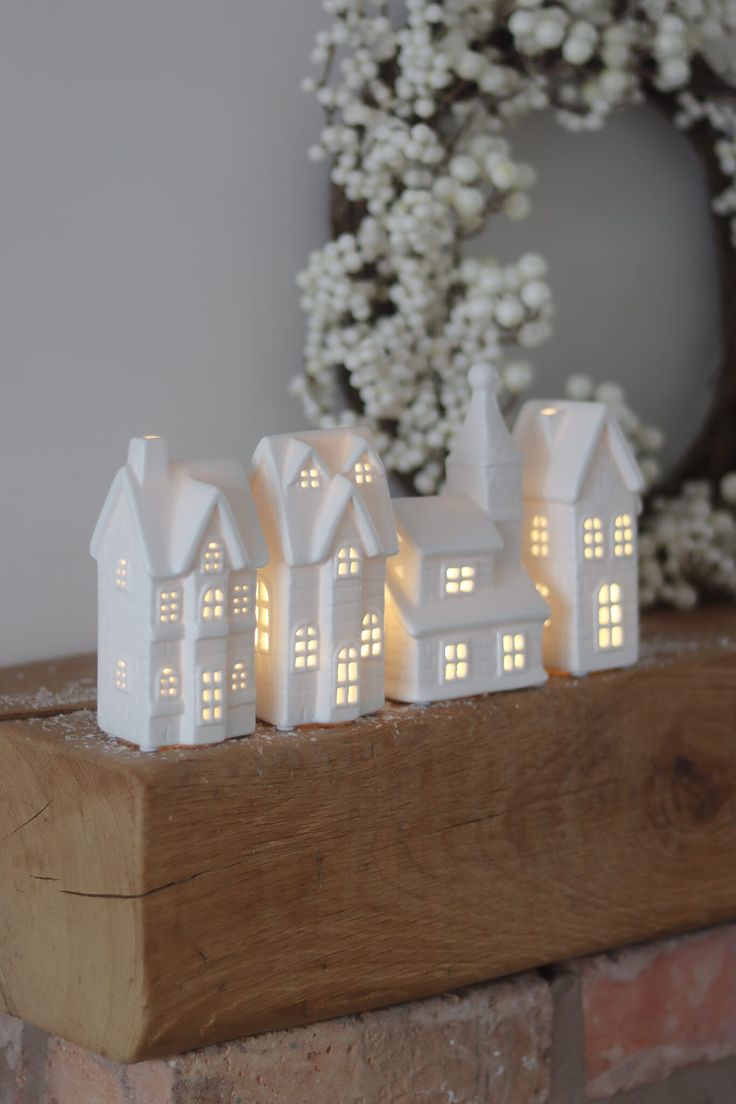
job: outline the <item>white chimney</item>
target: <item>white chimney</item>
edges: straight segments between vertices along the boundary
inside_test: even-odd
[[[160,437],[156,436],[133,437],[129,443],[128,463],[133,470],[138,480],[141,484],[153,479],[164,479],[168,473],[168,443]]]

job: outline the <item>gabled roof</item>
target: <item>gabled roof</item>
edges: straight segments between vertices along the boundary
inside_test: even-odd
[[[523,569],[520,565],[490,587],[481,587],[470,595],[438,596],[429,601],[414,602],[404,589],[400,580],[390,570],[387,577],[388,591],[409,634],[416,637],[439,635],[450,637],[474,628],[522,624],[531,622],[542,623],[549,615],[548,607]]]
[[[135,467],[130,461],[119,470],[112,484],[92,537],[91,554],[98,560],[107,528],[121,499],[127,505],[138,536],[145,566],[152,578],[161,579],[186,575],[191,569],[201,542],[214,515],[218,512],[223,538],[233,570],[263,566],[267,559],[267,550],[245,473],[241,466],[232,461],[187,462],[169,462],[166,458],[156,473],[141,479]]]
[[[255,450],[250,471],[251,484],[265,528],[275,533],[289,566],[302,566],[321,562],[331,554],[335,533],[346,512],[351,511],[367,555],[394,555],[398,550],[393,512],[385,472],[368,428],[350,427],[264,437]],[[322,477],[318,488],[299,487],[297,475],[311,456]],[[372,467],[372,482],[357,484],[353,476],[355,463],[367,455]]]
[[[578,500],[599,442],[605,440],[624,483],[632,493],[639,494],[643,488],[643,478],[631,448],[615,416],[606,405],[597,402],[551,401],[534,400],[525,403],[520,412],[514,430],[514,440],[524,456],[523,492],[525,497],[572,503]]]
[[[397,498],[393,502],[397,530],[401,539],[406,541],[419,556],[448,554],[452,555],[490,553],[502,548],[502,540],[497,528],[488,515],[467,496],[448,494],[439,496]]]

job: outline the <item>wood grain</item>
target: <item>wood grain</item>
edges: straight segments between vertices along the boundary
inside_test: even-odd
[[[736,612],[716,609],[688,618],[664,616],[649,621],[643,659],[637,668],[579,679],[553,678],[545,688],[420,707],[389,705],[381,714],[347,726],[280,733],[261,725],[252,737],[207,749],[175,750],[148,756],[99,736],[92,713],[0,723],[0,981],[5,1009],[119,1061],[148,1057],[423,996],[513,971],[736,916],[736,739]]]
[[[0,720],[17,719],[30,716],[49,715],[96,707],[96,655],[86,654],[4,668],[0,668]]]

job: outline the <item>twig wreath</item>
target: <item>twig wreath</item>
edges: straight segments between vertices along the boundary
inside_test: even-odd
[[[372,425],[388,467],[408,489],[431,494],[441,482],[447,449],[462,420],[468,393],[467,370],[475,360],[493,361],[500,368],[504,409],[511,413],[534,375],[523,351],[541,345],[551,333],[552,301],[544,259],[528,253],[512,266],[463,257],[463,241],[481,232],[491,215],[524,218],[535,169],[514,159],[508,131],[529,114],[552,107],[559,124],[573,131],[597,131],[616,108],[649,101],[690,137],[705,166],[717,229],[723,292],[723,356],[711,412],[690,450],[665,480],[655,457],[664,440],[658,428],[641,424],[616,383],[571,376],[566,387],[572,398],[595,398],[612,404],[635,448],[650,488],[639,546],[642,604],[661,602],[687,607],[713,593],[736,595],[736,215],[736,82],[715,65],[713,55],[736,33],[736,0],[443,0],[407,0],[399,16],[385,0],[322,0],[333,24],[318,33],[311,59],[323,75],[303,82],[305,91],[315,93],[327,117],[312,159],[330,158],[332,240],[313,254],[299,279],[308,320],[304,374],[293,382],[311,421],[324,426],[362,421]]]

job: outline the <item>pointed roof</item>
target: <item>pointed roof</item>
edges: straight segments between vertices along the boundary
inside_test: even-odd
[[[471,392],[463,425],[454,441],[447,460],[448,470],[454,465],[489,467],[520,463],[520,457],[499,407],[497,396],[498,373],[490,364],[478,363],[471,368],[468,376]]]
[[[93,534],[90,550],[93,557],[98,560],[108,526],[121,499],[127,504],[138,536],[146,569],[153,579],[162,579],[187,575],[192,568],[194,559],[213,516],[218,512],[223,538],[234,570],[263,566],[268,558],[265,543],[246,476],[242,467],[233,461],[169,462],[165,441],[138,438],[132,440],[129,460],[115,476]],[[150,470],[136,462],[136,454],[155,452],[155,463]]]
[[[330,556],[336,531],[347,511],[351,511],[367,555],[394,555],[398,549],[395,524],[385,472],[369,430],[363,427],[349,427],[269,436],[262,439],[255,450],[250,471],[251,484],[266,530],[276,533],[286,561],[291,567],[318,563]],[[319,487],[302,488],[299,484],[299,472],[312,460],[320,473]],[[353,466],[365,456],[371,464],[371,482],[356,483]]]
[[[644,481],[632,450],[613,412],[603,403],[566,400],[532,400],[523,405],[514,428],[514,439],[524,456],[523,494],[525,498],[537,498],[574,504],[579,497],[599,443],[605,440],[624,483],[632,494],[639,494],[643,490]]]
[[[394,499],[393,504],[398,534],[419,556],[436,555],[470,556],[495,552],[502,547],[502,539],[496,526],[486,513],[469,496],[447,494],[439,496],[409,497]]]

